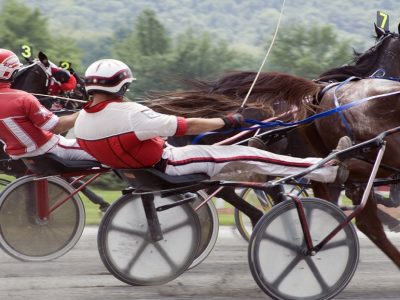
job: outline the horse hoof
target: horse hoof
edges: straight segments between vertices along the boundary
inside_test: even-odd
[[[103,203],[105,204],[101,204],[99,207],[100,211],[103,213],[105,213],[109,207],[111,205],[108,203]]]
[[[400,223],[392,227],[389,226],[388,229],[392,232],[396,232],[396,233],[400,232]]]

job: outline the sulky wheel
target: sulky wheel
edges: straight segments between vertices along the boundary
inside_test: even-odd
[[[100,224],[98,236],[98,247],[101,259],[106,267],[115,277],[124,282],[133,285],[156,285],[165,283],[174,279],[184,272],[192,263],[198,252],[201,231],[198,215],[188,203],[173,207],[156,213],[160,225],[162,236],[161,240],[154,240],[149,231],[149,224],[147,220],[141,196],[128,194],[120,198],[109,207]],[[154,198],[155,207],[171,204],[181,199],[180,195],[163,198],[156,194]]]
[[[199,264],[208,257],[214,247],[218,237],[219,227],[219,222],[218,213],[214,204],[211,200],[204,204],[200,209],[196,210],[199,218],[201,229],[201,236],[200,245],[197,252],[196,257],[189,268],[190,270]],[[193,203],[192,201],[192,206],[194,209],[209,196],[203,191],[198,191],[196,199]]]
[[[38,203],[43,201],[43,197],[38,196],[37,189],[37,180],[32,176],[26,176],[18,179],[6,186],[0,197],[0,246],[10,255],[18,259],[26,261],[45,261],[54,259],[61,256],[69,251],[78,241],[83,231],[85,223],[85,212],[84,207],[80,198],[77,194],[49,213],[48,217],[44,219],[39,218],[37,210]],[[45,178],[50,209],[56,203],[70,195],[75,190],[65,181],[56,177]]]
[[[251,237],[249,247],[249,263],[252,274],[259,287],[267,294],[274,299],[331,299],[346,287],[356,270],[359,258],[359,245],[357,235],[353,225],[349,223],[320,250],[313,256],[306,253],[305,241],[296,207],[293,201],[289,200],[273,207],[257,224]],[[305,212],[306,219],[309,226],[313,245],[315,245],[347,218],[337,206],[323,200],[314,198],[303,198],[302,202]]]
[[[255,190],[248,188],[244,188],[239,194],[240,197],[251,204],[265,213],[269,211],[275,203],[274,199],[274,195],[270,195],[261,190]],[[235,207],[234,214],[234,218],[236,227],[243,238],[247,241],[249,241],[253,228],[252,224],[249,217]],[[284,193],[298,195],[307,196],[307,192],[303,190],[300,186],[294,185],[283,185]]]

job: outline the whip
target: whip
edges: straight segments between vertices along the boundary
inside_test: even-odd
[[[263,68],[269,54],[271,50],[277,35],[279,27],[280,27],[281,18],[283,14],[285,3],[286,0],[283,0],[281,9],[275,32],[270,45],[267,51],[263,61],[254,79],[250,88],[246,95],[240,108],[243,108],[247,101],[251,93],[260,74]]]

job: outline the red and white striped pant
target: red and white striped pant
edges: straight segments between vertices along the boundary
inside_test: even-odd
[[[77,139],[68,139],[60,135],[58,143],[46,153],[52,153],[62,158],[69,160],[96,160],[93,157],[81,148],[76,140]]]
[[[218,174],[231,172],[237,170],[248,171],[273,176],[287,176],[297,173],[314,164],[319,162],[322,158],[299,158],[276,154],[251,147],[235,145],[224,146],[206,145],[191,145],[182,147],[165,147],[162,158],[167,160],[165,173],[169,175],[183,175],[197,173],[205,173],[212,177]],[[322,182],[335,182],[338,166],[324,166],[308,174],[306,178]]]

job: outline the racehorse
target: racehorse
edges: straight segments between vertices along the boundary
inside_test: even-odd
[[[284,115],[291,122],[334,107],[334,92],[342,105],[360,99],[392,92],[400,92],[400,84],[394,80],[369,78],[363,78],[374,74],[377,70],[384,69],[385,76],[396,78],[400,77],[400,35],[377,30],[378,40],[375,46],[362,55],[359,55],[354,66],[347,66],[326,72],[322,77],[325,81],[328,75],[333,78],[347,78],[352,75],[357,75],[363,79],[346,83],[338,89],[333,88],[327,91],[320,97],[322,91],[327,84],[280,73],[262,73],[254,88],[253,93],[248,100],[249,104],[258,106],[267,114],[272,111],[274,116]],[[181,112],[188,117],[214,116],[236,111],[240,106],[255,76],[255,72],[235,72],[213,82],[198,82],[193,90],[182,92],[158,94],[149,103],[155,110],[167,113]],[[400,95],[393,95],[357,105],[343,112],[356,143],[367,140],[383,131],[397,126],[400,119]],[[326,156],[335,146],[340,137],[349,133],[339,115],[335,114],[328,117],[318,119],[299,130],[302,135],[302,143],[311,145],[313,152],[319,156]],[[377,216],[377,204],[371,195],[366,207],[356,219],[356,226],[369,237],[396,265],[400,268],[400,253],[388,239]],[[346,193],[355,204],[359,203],[364,189],[363,185],[371,171],[371,164],[362,160],[373,159],[366,155],[360,159],[352,159],[349,164],[350,176],[346,188]],[[394,136],[388,139],[387,150],[383,160],[383,165],[378,174],[382,178],[388,178],[400,172],[400,162],[396,160],[400,150],[398,137]],[[220,104],[228,101],[235,102],[227,108],[216,109]],[[203,109],[213,102],[212,114],[207,115]],[[292,115],[287,115],[287,111],[293,111]]]
[[[47,56],[43,53],[39,51],[38,59],[34,61],[30,64],[22,67],[18,72],[12,83],[12,88],[23,90],[34,95],[37,95],[38,98],[44,97],[45,99],[44,103],[41,103],[50,110],[51,104],[54,100],[54,97],[45,97],[48,91],[48,87],[50,74],[48,70],[50,66]],[[0,172],[17,177],[19,177],[27,174],[27,168],[21,160],[13,160],[5,153],[1,143],[0,144]],[[109,205],[106,201],[86,187],[82,191],[93,203],[98,204],[101,210],[105,211]],[[76,109],[76,105],[71,105],[71,101],[64,102],[64,109],[67,111],[72,108]],[[75,95],[80,95],[82,98],[86,96],[86,93],[81,91],[81,87],[77,87],[80,89],[75,92]],[[7,184],[8,180],[0,181],[1,184]],[[79,186],[80,182],[74,183],[74,187]]]
[[[70,73],[74,76],[77,82],[77,86],[74,91],[64,97],[47,96],[51,77],[50,62],[47,56],[43,52],[39,52],[38,57],[29,64],[22,67],[17,74],[12,83],[12,88],[24,90],[36,96],[39,100],[47,109],[51,109],[52,104],[56,101],[58,101],[63,109],[76,109],[81,107],[84,102],[88,99],[84,86],[83,80],[79,76],[73,69],[69,69]]]

